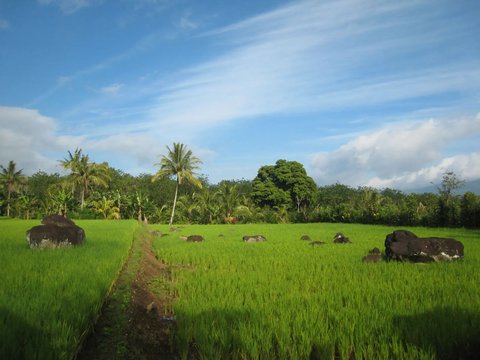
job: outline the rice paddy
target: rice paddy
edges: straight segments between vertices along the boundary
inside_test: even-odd
[[[160,258],[172,267],[170,289],[177,297],[174,307],[178,328],[172,343],[184,359],[193,354],[202,359],[309,359],[355,358],[408,359],[467,358],[479,350],[480,320],[480,232],[457,229],[410,228],[420,236],[454,237],[465,244],[465,260],[454,263],[413,264],[407,263],[387,263],[365,264],[360,260],[373,246],[382,249],[385,236],[394,228],[381,226],[330,224],[262,225],[185,226],[180,235],[202,234],[206,240],[201,243],[190,243],[180,240],[178,234],[157,238],[154,244]],[[352,244],[332,244],[332,238],[340,230],[352,239]],[[242,236],[262,234],[268,239],[262,243],[243,243]],[[299,238],[306,233],[314,240],[326,241],[325,245],[313,246]],[[166,227],[156,227],[164,232],[169,232]]]
[[[169,235],[155,238],[154,247],[160,260],[169,265],[169,271],[151,285],[175,299],[173,308],[164,309],[165,314],[174,314],[176,325],[171,339],[172,351],[182,358],[221,359],[434,359],[471,358],[480,351],[480,236],[479,230],[408,228],[419,236],[453,237],[465,244],[465,259],[459,262],[422,264],[387,262],[367,264],[360,261],[373,246],[382,249],[385,237],[393,227],[343,224],[294,224],[277,225],[260,224],[256,225],[186,225],[178,232],[170,232],[168,226],[156,225],[150,228]],[[0,240],[0,358],[57,359],[74,359],[85,335],[94,323],[105,299],[128,254],[137,224],[129,221],[77,221],[87,234],[87,242],[80,247],[50,250],[30,250],[25,243],[25,231],[39,221],[2,220]],[[333,236],[340,231],[351,239],[352,244],[333,244]],[[243,235],[264,235],[268,241],[255,243],[242,242]],[[191,243],[180,239],[189,235],[203,235],[205,242]],[[299,240],[303,235],[309,235],[312,241],[323,241],[324,245],[311,246],[309,241]]]
[[[32,250],[28,248],[25,239],[25,231],[40,221],[1,220],[0,249],[0,339],[0,359],[70,359],[74,357],[83,338],[93,324],[101,309],[102,304],[126,257],[132,242],[136,221],[113,222],[103,221],[78,221],[77,224],[85,229],[87,239],[85,244],[79,247],[50,250]]]

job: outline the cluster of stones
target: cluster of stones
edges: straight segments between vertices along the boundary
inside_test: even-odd
[[[370,250],[367,255],[363,257],[362,262],[378,262],[384,259],[388,261],[393,260],[415,262],[431,262],[459,260],[464,258],[464,249],[463,244],[459,241],[454,239],[433,237],[420,238],[410,231],[404,230],[397,230],[392,233],[387,235],[385,241],[385,254],[383,255],[380,249],[376,247]],[[338,244],[344,244],[351,243],[350,239],[342,233],[338,232],[333,239],[333,243]],[[300,240],[311,241],[310,245],[322,245],[326,243],[320,241],[312,241],[309,235],[302,235]]]
[[[369,251],[367,255],[363,257],[362,262],[378,262],[384,259],[388,261],[392,260],[416,262],[447,261],[463,259],[464,255],[464,248],[462,243],[454,239],[432,237],[424,238],[420,238],[411,232],[406,230],[397,230],[392,233],[387,235],[385,241],[385,254],[383,255],[379,248],[376,247]],[[254,243],[266,241],[266,237],[262,235],[245,235],[242,240],[247,243]],[[340,231],[333,238],[333,243],[338,244],[347,244],[352,241]],[[200,242],[205,240],[201,235],[191,235],[189,236],[181,236],[180,238],[189,242]],[[303,235],[299,238],[304,241],[308,241],[311,246],[326,244],[322,241],[312,241],[309,235]],[[170,231],[182,231],[177,228],[171,228]],[[38,240],[38,236],[33,238]]]
[[[72,220],[66,218],[60,215],[51,215],[43,217],[42,221],[42,225],[35,226],[28,230],[26,234],[27,245],[31,248],[54,248],[78,245],[82,244],[85,240],[85,233],[83,229],[75,224]]]

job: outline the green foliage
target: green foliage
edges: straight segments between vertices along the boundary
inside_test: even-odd
[[[193,224],[248,223],[295,223],[328,222],[383,224],[399,226],[468,227],[480,227],[478,204],[480,200],[478,194],[468,193],[463,196],[454,195],[463,182],[453,172],[446,172],[442,178],[442,185],[438,187],[440,193],[409,194],[393,189],[378,189],[366,187],[353,188],[339,183],[317,187],[299,163],[281,160],[272,166],[262,166],[254,180],[224,180],[217,184],[209,184],[207,176],[194,174],[193,170],[198,168],[198,159],[182,144],[175,144],[167,158],[178,159],[181,153],[194,162],[183,173],[180,187],[175,175],[168,176],[166,166],[154,175],[144,174],[133,176],[109,167],[106,163],[100,164],[103,182],[95,181],[87,174],[87,190],[82,192],[82,186],[75,185],[73,173],[66,176],[38,172],[19,184],[16,192],[11,192],[9,198],[6,186],[0,194],[0,209],[15,218],[39,218],[52,213],[67,214],[71,217],[84,219],[105,218],[105,213],[99,208],[102,201],[115,209],[110,217],[126,219],[138,219],[152,223],[162,223],[173,221],[172,213],[176,222]],[[63,161],[90,163],[88,156],[77,150]],[[191,183],[186,175],[189,170],[196,180]],[[178,211],[167,211],[176,207],[178,202]],[[173,164],[162,158],[169,166]]]
[[[102,215],[103,219],[117,219],[117,220],[121,218],[119,206],[115,206],[115,201],[112,199],[107,199],[104,195],[101,200],[94,201],[92,204],[92,207],[95,212],[96,213]]]
[[[463,196],[461,202],[461,218],[464,226],[474,228],[480,228],[480,197],[471,192],[466,192]]]
[[[295,161],[278,160],[274,166],[263,166],[259,169],[257,177],[253,180],[252,191],[252,197],[257,204],[261,206],[268,206],[281,209],[279,208],[295,209],[299,212],[307,207],[312,202],[317,188],[315,183],[312,178],[308,176],[302,164]]]
[[[58,173],[48,174],[42,171],[39,171],[34,174],[28,177],[27,187],[29,194],[33,195],[36,199],[43,199],[48,197],[48,190],[53,186],[60,184],[63,181]]]
[[[479,343],[477,330],[480,326],[478,284],[480,273],[480,233],[476,231],[444,229],[408,228],[420,236],[435,236],[456,238],[465,244],[465,260],[454,263],[435,263],[422,266],[395,262],[371,264],[362,263],[361,259],[373,247],[383,248],[385,235],[392,231],[392,227],[339,224],[311,224],[263,225],[239,225],[185,226],[181,235],[202,234],[206,240],[202,243],[187,243],[171,235],[153,243],[158,254],[172,268],[171,285],[178,295],[174,307],[177,323],[174,345],[185,360],[193,346],[201,359],[307,359],[311,356],[322,359],[405,359],[472,358]],[[332,244],[332,238],[338,230],[345,233],[354,243],[346,245]],[[263,234],[267,239],[265,243],[247,244],[241,240],[246,234]],[[299,238],[308,233],[313,240],[326,241],[324,246],[312,246]],[[168,228],[157,226],[164,233]]]
[[[0,165],[0,185],[4,194],[6,194],[6,197],[4,201],[6,204],[6,213],[7,217],[10,217],[10,211],[14,198],[11,197],[19,193],[21,189],[25,184],[26,178],[22,173],[22,169],[17,170],[15,161],[9,161],[9,162],[6,168]]]
[[[85,229],[87,240],[85,244],[79,247],[48,250],[30,250],[25,243],[25,231],[35,225],[38,225],[38,221],[27,221],[9,220],[2,222],[2,232],[0,236],[0,276],[2,283],[0,290],[0,359],[69,359],[73,358],[81,340],[98,315],[105,297],[111,286],[128,253],[136,226],[135,221],[121,222],[78,221],[77,224]]]

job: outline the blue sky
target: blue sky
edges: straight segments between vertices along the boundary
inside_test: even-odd
[[[261,165],[274,164],[278,159],[296,160],[304,164],[309,174],[321,185],[339,182],[354,186],[392,187],[406,189],[440,182],[442,172],[453,170],[465,180],[480,179],[480,1],[420,0],[406,1],[338,0],[295,1],[93,0],[1,0],[0,8],[0,165],[14,159],[27,175],[38,171],[61,172],[58,161],[67,155],[67,151],[82,148],[95,162],[108,161],[111,166],[133,174],[154,173],[161,154],[174,142],[184,142],[203,162],[201,171],[214,183],[224,179],[253,179]]]

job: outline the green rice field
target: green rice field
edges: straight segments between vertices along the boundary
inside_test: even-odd
[[[82,339],[94,322],[100,311],[104,299],[128,254],[137,224],[133,221],[78,221],[77,224],[86,230],[86,243],[80,247],[49,250],[32,250],[27,247],[24,233],[34,225],[38,225],[40,221],[0,220],[0,226],[0,359],[70,359],[74,357]]]
[[[171,269],[151,285],[166,294],[175,296],[173,308],[165,309],[165,315],[175,313],[176,324],[171,341],[173,350],[182,358],[219,359],[474,359],[480,350],[480,231],[460,229],[407,228],[420,236],[454,237],[465,244],[465,259],[459,262],[422,264],[387,262],[366,264],[361,260],[373,246],[383,250],[384,238],[395,228],[382,226],[332,224],[238,225],[180,225],[181,232],[170,232],[167,225],[155,225],[150,228],[169,235],[155,237],[153,244],[159,259]],[[39,221],[0,220],[0,359],[73,359],[84,337],[99,315],[102,305],[126,258],[138,225],[132,221],[77,221],[86,230],[87,240],[81,247],[50,250],[31,250],[26,245],[24,232]],[[262,243],[243,243],[242,236],[262,234],[268,239]],[[333,236],[341,231],[352,240],[352,244],[333,244]],[[200,234],[206,239],[200,243],[189,243],[179,237]],[[304,234],[327,244],[315,247],[299,238]]]
[[[362,258],[373,246],[384,250],[384,238],[395,228],[382,226],[331,224],[262,225],[231,225],[185,226],[180,233],[169,232],[166,226],[155,227],[169,236],[155,238],[154,246],[159,257],[173,269],[167,280],[169,292],[176,295],[174,310],[178,326],[172,343],[183,359],[193,355],[202,359],[446,359],[473,358],[480,350],[480,232],[461,229],[408,228],[419,236],[453,237],[465,244],[465,259],[459,262],[422,264],[402,263],[363,263]],[[353,244],[332,244],[333,235],[340,231],[351,239]],[[242,236],[262,234],[268,239],[263,243],[243,243]],[[206,239],[201,243],[184,242],[178,236],[201,235]],[[305,234],[327,244],[313,247],[299,238]]]

